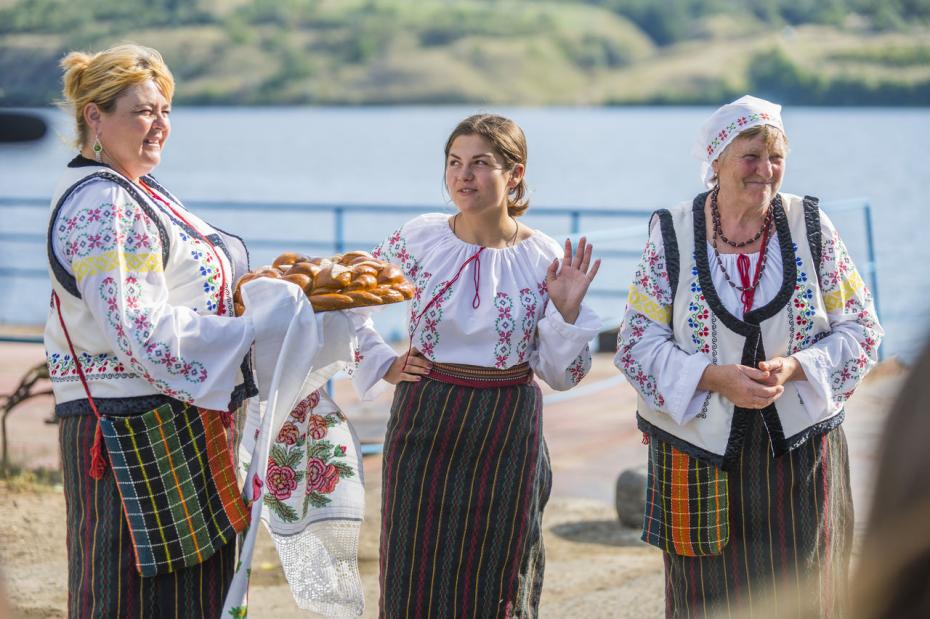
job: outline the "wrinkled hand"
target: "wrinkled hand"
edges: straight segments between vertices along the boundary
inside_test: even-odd
[[[800,364],[794,357],[775,357],[767,361],[763,361],[758,364],[759,370],[768,373],[768,378],[758,381],[762,384],[769,386],[779,386],[791,380],[804,380],[806,377]]]
[[[598,271],[602,260],[598,259],[591,265],[593,245],[587,244],[585,237],[580,237],[576,252],[572,255],[572,244],[570,239],[566,239],[564,256],[562,261],[555,259],[549,267],[546,276],[549,297],[564,320],[572,325],[578,317],[581,303],[590,285]]]
[[[739,407],[753,409],[762,409],[768,406],[778,399],[784,392],[783,384],[770,385],[766,383],[772,379],[770,372],[738,364],[727,365],[708,365],[698,385],[699,389],[717,392]]]
[[[410,348],[407,353],[401,355],[395,358],[383,378],[385,381],[395,385],[402,381],[411,382],[416,382],[420,380],[422,376],[429,374],[432,364],[420,351],[415,348]]]

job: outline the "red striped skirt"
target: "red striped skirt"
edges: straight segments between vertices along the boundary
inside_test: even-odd
[[[551,472],[542,432],[541,394],[527,366],[500,371],[484,368],[434,364],[432,374],[418,382],[402,382],[396,388],[385,444],[382,496],[382,522],[380,557],[381,617],[536,617],[543,578],[544,558],[541,531],[541,516],[551,488]]]
[[[666,617],[751,617],[755,611],[766,617],[841,617],[847,615],[847,582],[853,530],[853,515],[846,439],[841,426],[813,439],[779,458],[772,458],[768,438],[760,418],[757,414],[747,426],[746,440],[738,462],[728,472],[729,540],[720,555],[694,557],[665,553]]]
[[[101,480],[95,480],[87,474],[97,421],[94,416],[74,416],[60,418],[59,435],[66,507],[68,571],[68,617],[86,617],[190,618],[219,617],[226,593],[234,573],[236,554],[235,539],[218,549],[209,559],[197,565],[171,573],[145,578],[141,577],[136,567],[133,545],[112,471],[108,466]]]

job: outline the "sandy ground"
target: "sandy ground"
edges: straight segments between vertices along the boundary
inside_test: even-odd
[[[662,554],[638,541],[639,531],[620,527],[613,506],[614,483],[621,470],[645,463],[645,451],[634,425],[635,393],[618,379],[607,355],[598,355],[592,373],[570,398],[560,394],[547,394],[545,429],[553,464],[554,482],[553,495],[543,521],[547,555],[546,578],[540,613],[542,617],[631,618],[662,616]],[[64,502],[60,487],[29,483],[21,477],[11,482],[0,482],[0,559],[14,611],[25,617],[65,617],[66,595],[65,525]],[[849,401],[845,426],[850,445],[854,496],[858,514],[857,531],[863,527],[875,457],[875,443],[904,371],[893,361],[879,368]],[[16,409],[9,419],[10,453],[13,462],[27,467],[58,467],[56,428],[45,423],[51,409],[50,398],[37,398]],[[263,531],[256,554],[250,598],[251,618],[313,616],[295,607],[269,537]],[[364,617],[377,617],[377,569],[378,507],[380,500],[380,456],[366,457],[367,515],[363,525],[359,557],[367,604]],[[356,425],[363,440],[377,440],[384,427],[389,393],[372,403],[358,403],[347,384],[336,383],[336,398]],[[0,344],[0,394],[10,393],[27,366],[42,361],[42,346]]]

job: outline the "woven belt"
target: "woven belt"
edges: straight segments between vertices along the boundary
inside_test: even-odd
[[[533,373],[527,362],[507,369],[501,369],[461,364],[434,363],[428,377],[434,380],[474,388],[483,388],[506,387],[527,384],[533,381]]]

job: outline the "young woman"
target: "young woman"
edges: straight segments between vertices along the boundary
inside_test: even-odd
[[[399,357],[366,322],[360,329],[354,381],[364,395],[381,379],[397,385],[385,442],[380,560],[381,616],[428,616],[529,617],[536,616],[544,567],[540,519],[550,491],[551,476],[542,430],[541,397],[534,373],[558,390],[570,389],[588,372],[591,358],[586,344],[599,331],[600,319],[581,303],[601,261],[592,262],[592,248],[582,237],[574,254],[569,240],[563,248],[543,233],[520,224],[516,218],[528,209],[525,181],[526,145],[522,130],[511,120],[495,115],[476,115],[463,120],[449,136],[445,149],[445,185],[458,211],[454,216],[436,213],[420,216],[406,223],[375,250],[376,256],[398,264],[417,288],[410,315],[410,349]]]

